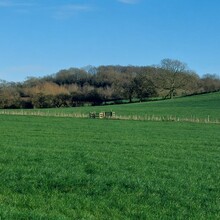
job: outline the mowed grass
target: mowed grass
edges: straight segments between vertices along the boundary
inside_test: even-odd
[[[8,116],[0,115],[0,219],[220,219],[220,137],[219,133],[220,129],[219,124],[205,124],[183,123],[108,120],[23,116]]]

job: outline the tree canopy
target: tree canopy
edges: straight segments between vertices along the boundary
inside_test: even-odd
[[[220,80],[218,76],[211,74],[204,75],[203,77],[199,77],[194,71],[190,70],[186,64],[178,60],[167,59],[163,59],[159,65],[149,66],[112,66],[114,65],[94,67],[90,66],[82,68],[73,68],[61,70],[54,74],[40,78],[30,77],[25,81],[20,83],[7,82],[0,79],[0,108],[38,108],[61,107],[72,107],[86,104],[99,105],[108,102],[118,102],[125,99],[130,101],[137,100],[141,101],[152,97],[173,98],[177,96],[217,91],[220,91]]]

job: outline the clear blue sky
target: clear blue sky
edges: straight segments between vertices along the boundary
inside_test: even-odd
[[[161,59],[165,58],[178,59],[186,63],[200,75],[208,73],[220,74],[220,0],[0,0],[0,78],[9,81],[22,81],[28,76],[43,76],[55,73],[61,69],[73,67],[82,67],[89,64],[94,66],[105,65],[146,65],[159,64]]]

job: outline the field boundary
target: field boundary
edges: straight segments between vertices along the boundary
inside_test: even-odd
[[[190,117],[191,118],[186,118],[174,116],[162,116],[148,115],[142,116],[134,115],[124,116],[120,115],[116,115],[112,118],[106,118],[109,120],[127,120],[140,121],[144,121],[171,122],[182,122],[199,123],[216,124],[220,124],[220,120],[218,119],[213,119],[209,116],[206,117],[208,118],[198,118],[194,116]],[[88,114],[78,113],[61,113],[63,112],[52,113],[54,112],[30,111],[21,110],[17,111],[5,110],[0,110],[0,115],[10,115],[27,116],[31,116],[50,117],[71,118],[89,118],[89,112]],[[105,118],[103,118],[99,120],[103,120]]]
[[[10,115],[27,116],[34,116],[51,117],[63,117],[80,118],[88,118],[88,116],[87,114],[77,113],[62,113],[60,112],[54,113],[47,111],[49,112],[35,111],[28,111],[22,110],[18,111],[2,110],[0,111],[0,115]]]
[[[210,119],[210,116],[207,116],[207,118],[198,118],[193,116],[189,118],[183,118],[175,116],[161,116],[149,115],[141,116],[133,115],[131,116],[118,116],[116,117],[117,119],[126,120],[146,121],[156,121],[173,122],[182,122],[199,123],[203,123],[216,124],[220,124],[220,120],[218,119]]]

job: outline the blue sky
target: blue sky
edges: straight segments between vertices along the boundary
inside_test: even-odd
[[[82,67],[90,64],[95,66],[104,65],[148,65],[159,64],[162,58],[180,59],[200,75],[208,73],[220,74],[220,0],[214,0],[92,0],[0,0],[0,78],[9,81],[23,81],[29,76],[43,76],[55,73],[61,69],[73,67]]]

